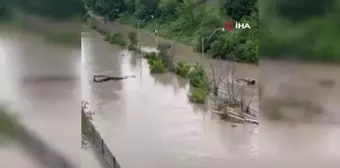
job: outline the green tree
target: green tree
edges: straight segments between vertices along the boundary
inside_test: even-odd
[[[337,5],[334,3],[338,2],[334,0],[324,0],[320,1],[310,0],[279,0],[277,3],[276,7],[278,12],[281,16],[285,17],[291,20],[299,20],[297,21],[309,19],[317,16],[318,17],[322,16],[328,13],[330,9],[334,9],[333,7]]]
[[[124,1],[130,9],[126,9],[119,20],[125,24],[136,25],[136,19],[143,19],[144,21],[140,27],[152,28],[154,31],[155,23],[158,25],[157,34],[164,37],[179,41],[192,46],[196,46],[195,50],[201,53],[202,44],[201,44],[203,36],[205,38],[204,45],[204,52],[210,54],[215,58],[229,59],[229,55],[234,54],[237,59],[241,61],[254,62],[252,61],[258,60],[258,54],[254,54],[254,51],[258,51],[256,46],[258,37],[258,9],[257,0],[221,0],[223,8],[217,3],[203,0],[137,0],[133,2],[129,0]],[[217,31],[211,38],[207,39],[213,32],[217,28],[224,27],[225,20],[230,17],[235,18],[240,21],[250,23],[252,29],[245,31],[239,31],[227,32]],[[151,15],[155,16],[151,23],[149,16]],[[159,55],[167,55],[162,52]]]
[[[222,0],[222,5],[224,9],[223,9],[226,15],[230,16],[233,19],[237,21],[239,21],[243,18],[251,15],[251,13],[255,10],[257,10],[256,7],[257,0]]]
[[[135,9],[136,9],[135,13],[134,13],[137,18],[142,19],[143,19],[150,15],[158,16],[159,14],[158,3],[159,5],[159,0],[136,0],[135,3]]]
[[[160,0],[159,7],[159,9],[161,13],[161,17],[163,22],[169,21],[171,20],[175,20],[176,18],[176,9],[179,5],[179,4],[178,0]]]
[[[134,13],[135,11],[135,0],[126,0],[124,1],[126,6],[126,10],[130,13]]]

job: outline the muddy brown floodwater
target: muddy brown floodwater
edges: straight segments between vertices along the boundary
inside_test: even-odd
[[[18,115],[19,121],[38,136],[42,140],[76,166],[80,167],[80,108],[79,104],[80,100],[80,48],[59,46],[45,41],[40,37],[35,34],[14,29],[6,26],[0,28],[0,79],[1,83],[0,94],[0,104],[4,103]],[[12,143],[5,146],[1,146],[0,159],[1,157],[0,167],[6,167],[19,168],[31,166],[35,168],[39,167],[38,163],[30,157],[31,153],[26,153],[18,146]]]
[[[92,110],[96,112],[93,117],[94,123],[98,128],[107,144],[123,168],[161,168],[204,168],[208,167],[215,168],[225,168],[227,164],[233,167],[257,167],[256,161],[258,156],[258,126],[250,124],[231,127],[230,123],[223,121],[204,107],[190,104],[187,99],[187,88],[186,81],[170,73],[151,75],[146,60],[139,58],[131,53],[116,46],[106,43],[98,33],[92,32],[83,33],[82,45],[83,79],[83,98],[89,100]],[[135,75],[137,78],[129,78],[125,80],[100,83],[92,83],[92,74],[104,73],[108,75],[117,76]]]
[[[83,92],[85,98],[91,101],[92,108],[95,112],[94,122],[102,133],[104,138],[122,166],[129,168],[145,167],[152,168],[172,168],[209,167],[213,168],[238,167],[243,168],[247,167],[282,168],[290,167],[297,168],[340,167],[339,141],[340,137],[339,114],[339,66],[274,62],[268,61],[260,62],[261,67],[245,64],[236,64],[236,73],[239,78],[252,78],[259,82],[261,78],[263,100],[270,99],[269,103],[263,103],[265,108],[261,106],[261,112],[268,110],[282,110],[284,114],[284,120],[272,121],[261,115],[260,126],[250,125],[239,125],[233,129],[227,122],[221,120],[204,107],[190,104],[187,100],[187,86],[184,80],[169,73],[157,75],[150,75],[147,62],[125,50],[105,42],[97,33],[89,32],[84,34],[83,41],[83,66],[84,70]],[[191,47],[176,43],[176,59],[200,63],[209,71],[211,64],[217,69],[217,73],[222,74],[228,65],[228,61],[217,61],[193,52]],[[112,82],[97,84],[90,82],[91,74],[104,73],[116,76],[136,75],[136,79],[129,79],[118,82]],[[150,33],[141,30],[141,42],[145,50],[156,46],[156,37],[158,42],[168,40],[157,37]],[[129,31],[136,31],[136,29],[116,23],[101,26],[113,32],[119,32],[126,38]],[[309,111],[316,111],[323,108],[324,113],[317,113],[310,115]],[[254,106],[259,108],[259,99],[255,97]],[[258,95],[257,88],[254,95]]]
[[[268,61],[263,60],[260,64],[261,70],[261,83],[262,87],[261,96],[260,145],[260,153],[261,167],[267,167],[284,168],[288,167],[299,168],[317,168],[322,167],[333,168],[340,167],[340,142],[339,144],[340,136],[340,66],[308,63]],[[268,113],[275,116],[272,121],[268,120]]]

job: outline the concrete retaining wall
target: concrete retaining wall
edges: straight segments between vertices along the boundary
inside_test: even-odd
[[[107,164],[108,168],[121,168],[116,159],[110,150],[107,146],[105,142],[98,131],[94,126],[90,120],[89,118],[91,118],[86,114],[85,113],[83,109],[82,112],[82,117],[86,117],[82,121],[87,123],[83,123],[81,124],[86,124],[86,128],[88,129],[86,135],[88,139],[94,148],[97,155]]]

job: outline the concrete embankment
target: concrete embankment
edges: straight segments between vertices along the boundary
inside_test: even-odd
[[[96,155],[100,158],[101,161],[105,162],[106,166],[109,168],[121,168],[116,159],[108,147],[103,139],[100,134],[94,126],[91,121],[91,116],[87,114],[84,109],[85,109],[83,105],[82,109],[81,114],[82,112],[82,122],[83,128],[82,132],[84,133],[87,138],[87,139],[91,144],[94,150]]]

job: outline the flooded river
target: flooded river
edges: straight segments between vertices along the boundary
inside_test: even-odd
[[[258,154],[258,127],[254,125],[240,125],[233,127],[229,124],[207,110],[203,107],[193,105],[187,101],[187,86],[185,81],[171,73],[155,75],[150,75],[147,61],[140,59],[127,51],[104,42],[98,33],[84,33],[82,48],[84,75],[83,73],[84,98],[88,99],[95,113],[94,118],[94,123],[103,135],[104,139],[122,167],[131,168],[143,167],[152,168],[204,168],[208,167],[217,168],[223,168],[227,165],[234,167],[255,167]],[[129,78],[122,81],[98,83],[92,83],[92,75],[102,73],[115,76],[135,75],[137,78]]]
[[[286,107],[280,107],[287,115],[288,120],[272,122],[261,116],[260,126],[250,125],[240,125],[232,128],[229,123],[221,120],[204,107],[193,105],[187,101],[187,87],[186,82],[170,73],[155,75],[150,75],[147,62],[116,46],[103,42],[103,38],[94,32],[84,34],[82,50],[83,54],[84,76],[84,96],[90,101],[95,112],[94,121],[123,168],[124,167],[130,168],[141,167],[156,168],[163,167],[194,168],[207,167],[215,168],[236,167],[244,168],[261,166],[267,168],[278,167],[308,168],[327,167],[334,168],[340,165],[339,139],[340,139],[339,111],[337,102],[339,89],[339,67],[323,65],[297,64],[287,65],[283,63],[269,62],[263,62],[261,68],[252,65],[242,64],[236,64],[236,72],[239,77],[258,79],[264,80],[262,96],[281,99],[280,105],[286,105]],[[193,53],[191,48],[181,44],[176,44],[176,59],[199,62],[207,69],[212,65],[222,74],[228,62],[208,59],[197,53]],[[102,73],[115,76],[135,75],[137,78],[131,78],[121,81],[95,84],[91,82],[92,75]],[[111,22],[107,28],[114,32],[119,32],[126,37],[128,32],[136,29]],[[144,46],[154,47],[156,43],[155,35],[142,31],[140,35]],[[317,109],[323,106],[324,113],[314,116],[309,120],[302,120],[300,111]],[[282,103],[291,98],[295,98],[299,108],[291,108],[294,105]],[[302,89],[307,83],[312,84],[306,89]],[[321,97],[313,99],[317,94]],[[306,102],[310,104],[300,106]]]
[[[340,131],[340,66],[332,65],[290,62],[265,61],[263,60],[260,65],[261,69],[261,86],[262,84],[261,99],[260,142],[260,153],[261,167],[267,167],[284,168],[288,167],[301,168],[317,168],[322,167],[333,168],[340,167]],[[276,121],[268,121],[268,114],[275,114]]]
[[[10,27],[5,26],[0,28],[0,79],[1,83],[0,94],[0,100],[1,104],[6,103],[18,116],[20,122],[37,135],[42,140],[65,157],[75,165],[80,166],[80,109],[79,105],[80,99],[80,47],[76,48],[72,47],[63,47],[46,42],[40,37],[34,34],[17,30]],[[31,153],[25,153],[17,146],[10,145],[5,148],[0,153],[1,160],[0,167],[10,167],[14,168],[27,167],[31,165],[36,168],[39,167],[36,161],[29,157]]]
[[[81,155],[84,165],[100,166],[91,150],[80,152],[80,98],[88,100],[94,113],[94,123],[98,128],[107,144],[117,159],[122,168],[237,168],[250,168],[254,167],[277,168],[295,167],[300,168],[340,168],[340,137],[338,101],[339,96],[339,79],[337,67],[310,65],[300,71],[295,70],[302,65],[289,67],[285,64],[266,64],[262,70],[251,65],[237,64],[237,71],[240,76],[259,79],[259,73],[266,72],[263,79],[267,84],[263,93],[269,97],[276,97],[278,88],[282,88],[287,94],[282,97],[286,99],[295,93],[299,100],[321,95],[322,99],[312,99],[318,104],[324,105],[327,112],[302,124],[294,115],[287,116],[296,119],[291,122],[270,122],[263,118],[259,126],[250,124],[233,126],[211,113],[206,107],[190,104],[186,97],[188,87],[185,80],[170,73],[155,75],[151,75],[146,61],[116,46],[108,44],[96,32],[83,33],[82,44],[82,60],[80,60],[79,48],[62,47],[47,43],[40,38],[29,33],[19,32],[9,29],[1,29],[0,34],[0,101],[10,103],[10,107],[18,114],[20,120],[46,142],[76,165],[80,166]],[[18,146],[8,145],[0,150],[0,167],[38,167],[37,163],[30,158]],[[180,59],[187,60],[198,60],[207,67],[213,61],[191,52],[191,48],[178,44],[177,52]],[[136,77],[114,82],[92,83],[92,75],[102,73],[114,76],[136,75]],[[144,45],[154,46],[154,36],[144,32],[141,36]],[[303,81],[316,81],[317,87],[313,84],[297,92],[287,92],[307,85]],[[291,83],[290,87],[280,87],[275,81]],[[127,32],[130,28],[117,27],[117,31]],[[293,111],[295,109],[279,107],[284,110]],[[331,77],[333,82],[327,82]],[[80,62],[82,69],[80,75]]]

